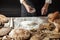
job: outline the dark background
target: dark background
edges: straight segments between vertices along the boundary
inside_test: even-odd
[[[10,17],[11,16],[20,16],[20,10],[21,12],[20,7],[21,6],[19,0],[0,0],[0,13],[5,15]],[[1,12],[2,12],[3,13],[1,13]]]
[[[0,14],[4,14],[5,15],[11,17],[11,16],[14,17],[20,16],[21,11],[20,7],[21,9],[21,5],[19,1],[20,0],[0,0]],[[57,1],[59,8],[60,6],[60,1]],[[59,2],[59,3],[58,4],[58,2]],[[53,6],[54,6],[54,5],[53,4]],[[51,10],[52,10],[52,9],[51,8]],[[3,13],[1,13],[1,12],[2,12]]]

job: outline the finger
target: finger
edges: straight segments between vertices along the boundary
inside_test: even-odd
[[[36,11],[33,7],[32,13],[35,13]]]
[[[48,10],[42,10],[42,15],[46,15],[47,11]]]
[[[33,8],[34,9],[30,10],[30,13],[35,13],[37,11]]]
[[[44,14],[44,10],[42,8],[41,12],[42,16]]]
[[[44,15],[46,15],[47,11],[46,9],[44,12]]]

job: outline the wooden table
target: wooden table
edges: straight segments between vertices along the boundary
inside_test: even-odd
[[[8,19],[9,19],[10,22],[8,22],[10,24],[10,27],[12,27],[12,28],[15,27],[15,22],[19,22],[19,20],[26,20],[26,19],[29,19],[29,20],[31,19],[34,20],[35,19],[35,20],[38,20],[39,19],[43,20],[45,24],[46,22],[49,22],[47,21],[47,17],[9,17]],[[60,38],[60,37],[56,37],[56,36],[60,36],[60,33],[57,33],[57,35],[55,36],[55,33],[54,32],[50,31],[47,33],[48,34],[47,37],[44,40],[50,40],[51,37],[53,40],[60,40],[60,39],[54,39],[54,38]],[[15,20],[16,18],[19,19],[19,20]],[[51,34],[53,34],[54,33],[54,35],[52,36]],[[48,33],[50,33],[48,34]],[[49,35],[50,34],[50,35]]]

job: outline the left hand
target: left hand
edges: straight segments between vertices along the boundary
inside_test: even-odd
[[[43,7],[41,10],[41,14],[43,15],[46,15],[48,10],[48,8],[44,6]]]

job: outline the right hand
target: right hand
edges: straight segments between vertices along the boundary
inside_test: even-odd
[[[26,6],[26,9],[28,13],[35,13],[36,12],[35,8],[34,8],[30,6]]]
[[[35,8],[32,7],[25,2],[27,1],[23,1],[22,3],[25,7],[28,13],[35,13],[36,12]]]

